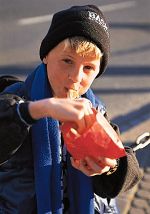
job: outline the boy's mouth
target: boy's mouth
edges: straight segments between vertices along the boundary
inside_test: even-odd
[[[72,89],[68,89],[67,94],[67,98],[74,99],[79,98],[79,92],[76,90]]]

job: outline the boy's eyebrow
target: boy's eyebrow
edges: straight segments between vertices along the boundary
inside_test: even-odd
[[[62,57],[67,57],[72,58],[74,57],[69,54],[62,54]]]
[[[64,55],[68,57],[72,57],[73,58],[72,54],[70,50],[63,49],[63,51],[61,51],[61,55],[63,56]]]

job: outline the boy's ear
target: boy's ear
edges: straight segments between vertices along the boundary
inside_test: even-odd
[[[47,64],[47,56],[43,58],[43,63],[46,64]]]

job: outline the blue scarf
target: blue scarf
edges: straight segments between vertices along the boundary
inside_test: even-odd
[[[59,121],[52,118],[44,118],[37,121],[32,127],[32,138],[34,163],[35,183],[37,202],[37,208],[39,214],[62,214],[61,182],[61,177],[62,169],[60,156],[61,140],[61,135],[59,127]],[[94,207],[93,200],[94,196],[92,184],[92,179],[82,173],[71,166],[69,154],[67,156],[67,183],[68,193],[70,205],[70,214],[94,214]],[[52,97],[52,93],[47,77],[46,69],[44,64],[41,64],[27,79],[25,82],[26,90],[29,99],[33,101]],[[95,97],[90,89],[85,96],[92,101],[93,107],[98,105],[103,108],[103,107],[95,98]]]

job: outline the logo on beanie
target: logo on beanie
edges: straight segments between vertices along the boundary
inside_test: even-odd
[[[97,13],[90,11],[88,11],[89,15],[88,19],[89,17],[89,19],[94,21],[103,27],[103,29],[107,32],[105,33],[110,34],[108,32],[108,28],[103,18],[100,17]]]

